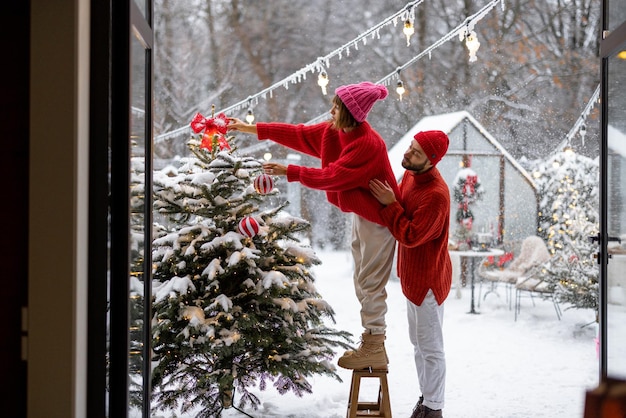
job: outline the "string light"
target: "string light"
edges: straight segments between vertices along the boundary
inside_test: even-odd
[[[255,117],[251,109],[249,109],[245,118],[248,124],[252,124],[255,119]]]
[[[289,83],[298,83],[302,78],[306,78],[306,73],[310,71],[312,72],[319,71],[320,63],[326,63],[326,68],[330,59],[336,57],[341,57],[345,51],[348,56],[350,47],[358,49],[357,44],[363,41],[368,36],[376,36],[381,28],[393,22],[394,24],[400,16],[406,16],[408,12],[424,1],[422,0],[415,0],[405,6],[402,10],[387,18],[379,24],[372,27],[354,39],[350,41],[323,57],[319,58],[313,63],[306,66],[285,79],[281,80],[249,97],[248,100],[252,99],[258,101],[258,99],[266,96],[273,97],[272,92],[279,87],[283,87],[288,88]],[[468,27],[471,28],[476,22],[480,20],[493,8],[500,2],[504,8],[503,0],[492,0],[476,13],[466,18],[463,23],[458,26],[445,35],[428,48],[423,51],[404,64],[401,69],[406,68],[414,63],[426,55],[430,55],[432,51],[447,42]],[[186,125],[166,133],[161,134],[155,137],[155,143],[184,134],[189,132],[190,127]],[[245,100],[221,110],[220,113],[226,113],[240,109],[246,102]],[[395,71],[382,79],[377,83],[388,85],[388,80],[395,76]],[[309,123],[328,116],[325,114],[316,118],[309,122]]]
[[[406,37],[407,43],[407,47],[410,46],[410,40],[411,36],[415,33],[413,23],[409,20],[407,19],[404,24],[403,32]]]
[[[469,62],[473,62],[477,61],[476,54],[480,46],[480,43],[477,38],[475,31],[471,30],[470,31],[469,24],[464,34],[465,44],[469,53]]]
[[[414,0],[392,15],[388,17],[378,24],[370,28],[355,38],[323,57],[319,57],[315,62],[307,65],[294,73],[290,76],[279,81],[249,97],[248,100],[252,99],[258,102],[258,98],[273,98],[273,91],[280,87],[288,88],[289,83],[295,83],[306,77],[306,73],[319,71],[320,67],[320,63],[325,63],[325,67],[328,67],[330,59],[336,57],[340,59],[345,51],[348,56],[350,47],[355,47],[360,42],[366,43],[365,39],[370,36],[380,38],[380,29],[393,23],[395,25],[399,16],[405,16],[411,10],[420,4],[425,0]],[[189,125],[184,126],[156,136],[155,143],[189,133]],[[221,110],[220,113],[228,113],[242,108],[246,101],[244,100]],[[498,2],[503,0],[493,0]]]
[[[245,119],[248,124],[252,124],[254,122],[255,118],[255,117],[252,111],[252,97],[248,97],[247,101],[248,105],[248,109]]]
[[[402,101],[403,94],[406,92],[405,88],[401,79],[397,83],[396,92],[397,92],[399,96],[399,100]]]
[[[327,87],[329,83],[329,79],[326,72],[325,71],[321,71],[318,77],[318,82],[317,80],[318,85],[321,87],[323,95],[327,95]]]
[[[399,67],[379,80],[377,84],[389,85],[389,80],[396,76],[398,72],[407,68],[425,56],[430,56],[431,52],[456,37],[460,37],[462,41],[466,30],[473,27],[475,23],[482,19],[492,9],[499,3],[500,3],[504,0],[492,0],[491,2],[474,14],[468,17],[460,24],[427,48]],[[321,121],[327,118],[327,114],[322,114],[308,121],[306,124],[313,124]]]

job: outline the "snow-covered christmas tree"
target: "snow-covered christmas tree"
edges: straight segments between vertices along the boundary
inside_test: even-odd
[[[598,199],[599,169],[597,162],[568,150],[556,154],[539,165],[534,171],[535,180],[541,199],[539,217],[539,235],[545,239],[552,258],[539,268],[538,274],[548,282],[556,293],[559,301],[576,308],[589,308],[598,310],[598,282],[599,270],[594,254],[598,252],[597,242],[592,242],[590,238],[598,235],[599,221]]]
[[[273,179],[262,173],[262,163],[250,157],[239,157],[230,147],[233,138],[226,136],[227,118],[221,114],[209,119],[197,114],[191,126],[199,135],[189,142],[194,156],[183,159],[179,168],[158,172],[154,174],[155,234],[153,249],[153,388],[155,409],[193,413],[198,417],[216,417],[225,408],[257,407],[260,401],[253,393],[253,389],[264,390],[269,382],[281,393],[292,391],[299,395],[313,390],[307,378],[315,374],[329,375],[339,379],[331,362],[335,347],[348,348],[350,334],[330,327],[326,322],[333,321],[333,310],[316,291],[311,266],[321,263],[312,249],[299,241],[310,225],[305,220],[291,216],[284,211],[287,202],[274,208],[268,207],[266,196],[278,193],[273,187]]]
[[[467,250],[470,246],[474,216],[472,209],[473,204],[482,198],[483,191],[477,174],[471,167],[471,156],[464,155],[462,163],[462,167],[456,174],[453,184],[454,185],[453,192],[454,200],[457,205],[457,209],[455,219],[457,224],[455,229],[454,236],[456,243],[461,250]]]

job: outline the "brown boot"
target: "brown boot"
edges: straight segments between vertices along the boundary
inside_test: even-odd
[[[346,350],[342,356],[343,357],[345,357],[353,355],[358,349],[356,350]],[[369,338],[367,337],[363,337],[366,335],[370,336],[371,334],[364,332],[362,335],[361,339],[361,343],[363,342],[364,338]],[[389,361],[385,350],[385,358],[388,365]],[[383,351],[384,349],[384,344],[383,346]]]
[[[361,343],[358,349],[346,352],[338,361],[338,365],[343,368],[356,370],[369,368],[387,370],[388,360],[384,346],[385,334],[375,334],[363,333],[361,339]]]

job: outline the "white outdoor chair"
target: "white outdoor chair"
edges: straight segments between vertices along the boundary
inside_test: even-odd
[[[538,295],[546,299],[550,299],[552,302],[558,319],[560,320],[562,315],[561,309],[555,296],[554,291],[544,280],[531,276],[527,277],[520,277],[515,286],[516,291],[515,314],[515,321],[520,311],[522,293],[526,292],[532,301],[534,307],[535,304],[533,295]]]
[[[529,236],[523,240],[519,253],[514,257],[509,266],[501,270],[487,270],[483,269],[478,273],[486,280],[492,283],[492,289],[485,293],[484,298],[490,293],[494,292],[497,285],[501,283],[506,286],[506,298],[509,305],[509,309],[511,309],[512,299],[512,290],[517,284],[519,279],[524,277],[525,273],[534,267],[543,263],[549,259],[550,255],[544,242],[539,236]]]

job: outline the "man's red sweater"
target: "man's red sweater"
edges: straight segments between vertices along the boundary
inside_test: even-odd
[[[400,185],[400,200],[385,207],[381,212],[384,221],[398,242],[398,273],[404,295],[414,304],[421,305],[429,289],[432,289],[438,304],[442,304],[449,294],[452,278],[452,266],[447,248],[448,241],[450,210],[450,197],[448,187],[437,168],[433,168],[424,173],[418,174],[410,170],[406,171]]]
[[[296,125],[281,123],[256,123],[258,139],[269,139],[295,150],[321,159],[321,168],[312,168],[289,164],[287,171],[287,178],[289,182],[297,181],[308,187],[325,191],[329,202],[335,205],[345,212],[353,212],[366,219],[377,224],[384,225],[380,212],[383,206],[370,194],[369,181],[374,178],[393,186],[395,195],[400,196],[391,166],[388,159],[386,144],[377,132],[365,121],[349,132],[335,129],[329,121],[315,125]]]

